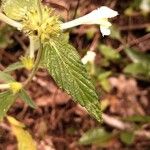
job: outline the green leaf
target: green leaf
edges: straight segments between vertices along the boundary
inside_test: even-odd
[[[145,75],[149,73],[150,71],[150,67],[148,72],[148,67],[147,69],[148,65],[147,67],[141,63],[132,63],[128,65],[124,68],[124,72],[127,73],[134,75]]]
[[[44,52],[45,50],[43,63],[45,67],[52,76],[58,85],[73,97],[74,101],[79,103],[86,108],[89,113],[99,121],[100,121],[100,117],[101,113],[99,105],[98,97],[95,91],[95,89],[91,81],[90,80],[85,68],[85,67],[81,62],[79,57],[74,47],[70,45],[65,41],[60,39],[55,39],[57,40],[51,40],[49,44],[44,45]]]
[[[2,9],[6,15],[12,19],[17,20],[22,20],[26,13],[33,8],[37,9],[37,0],[2,0]]]
[[[24,129],[24,125],[20,122],[14,118],[10,116],[7,116],[7,119],[11,125],[13,134],[16,136],[18,144],[18,150],[36,150],[36,146],[35,142],[32,137],[28,131]]]
[[[150,66],[150,55],[149,54],[145,54],[142,52],[138,51],[134,49],[128,48],[126,48],[125,51],[128,56],[134,63],[138,63],[149,64]]]
[[[109,83],[108,79],[104,79],[98,82],[100,83],[100,84],[104,91],[105,90],[106,92],[110,92],[112,88],[110,82]]]
[[[103,56],[107,59],[113,61],[119,60],[121,57],[119,53],[114,49],[112,47],[108,46],[102,44],[102,45],[99,46],[99,49]]]
[[[103,89],[104,90],[107,92],[110,92],[111,88],[111,86],[109,82],[108,77],[113,73],[110,71],[100,71],[99,76],[98,74],[98,79],[99,83]]]
[[[0,71],[0,79],[3,80],[7,83],[15,81],[12,77],[10,77],[12,76],[7,73]]]
[[[104,71],[100,73],[98,77],[99,80],[107,79],[112,73],[111,71]]]
[[[83,134],[81,138],[79,140],[79,144],[82,145],[98,144],[99,145],[109,141],[113,136],[110,133],[106,132],[106,130],[102,128],[94,128],[96,129],[92,129]]]
[[[6,114],[8,110],[11,106],[13,103],[15,99],[15,98],[11,92],[9,91],[1,93],[0,94],[0,119],[1,121]]]
[[[5,68],[4,72],[9,72],[13,71],[17,69],[20,69],[24,67],[22,63],[21,62],[17,62],[15,63],[14,63],[10,65],[6,68]]]
[[[149,79],[150,75],[150,56],[149,54],[145,54],[142,52],[132,49],[127,48],[126,50],[125,48],[125,51],[128,56],[134,63],[127,66],[124,70],[125,73],[129,73],[133,75],[143,75],[143,77],[141,76],[144,80],[144,78],[147,79],[145,78]]]
[[[27,103],[30,107],[35,108],[36,108],[36,104],[34,102],[29,96],[23,88],[19,93],[19,95],[23,101]]]
[[[121,39],[121,35],[119,30],[118,27],[113,25],[113,26],[110,27],[111,32],[110,37],[114,39],[120,40]]]
[[[150,123],[150,116],[146,116],[134,115],[135,116],[130,116],[126,118],[123,119],[126,121],[134,122],[145,123]]]
[[[135,136],[133,132],[121,132],[120,137],[121,141],[126,144],[129,145],[133,143],[134,142]]]

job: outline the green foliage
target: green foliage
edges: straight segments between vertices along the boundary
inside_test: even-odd
[[[35,108],[36,108],[36,105],[26,92],[23,88],[19,93],[19,95],[23,101],[27,103],[30,107]]]
[[[22,63],[21,62],[18,62],[14,63],[10,65],[6,68],[5,68],[4,72],[10,72],[15,70],[20,69],[24,67]]]
[[[0,79],[6,82],[7,83],[15,81],[13,78],[14,77],[12,77],[7,73],[0,71]]]
[[[115,133],[109,132],[108,132],[103,128],[93,128],[95,129],[91,129],[84,133],[79,140],[79,144],[82,145],[88,145],[95,144],[99,147],[102,147],[108,144],[108,142],[116,138],[118,138],[124,143],[128,145],[129,145],[133,144],[135,137],[134,130],[133,132],[129,131],[120,131]]]
[[[14,95],[9,91],[4,92],[0,93],[0,120],[4,119],[3,118],[6,114],[8,110],[13,103],[15,99]]]
[[[131,48],[126,48],[125,51],[128,56],[134,63],[138,63],[149,64],[150,62],[150,55],[146,54],[144,54],[144,53]]]
[[[40,1],[36,0],[2,0],[2,11],[10,18],[19,21],[23,27],[22,29],[24,33],[29,36],[34,35],[36,41],[40,43],[38,46],[43,44],[43,57],[37,55],[35,62],[36,63],[34,68],[32,68],[31,79],[34,75],[39,67],[42,57],[44,66],[49,72],[60,87],[69,93],[73,97],[75,101],[79,103],[86,108],[89,113],[98,120],[100,121],[100,110],[98,97],[95,91],[95,88],[90,80],[88,75],[84,66],[81,62],[79,57],[75,50],[72,46],[68,44],[68,37],[63,34],[60,25],[59,17],[55,14],[53,10],[40,4],[39,5]],[[6,72],[10,72],[14,70],[22,68],[23,66],[19,61],[7,67],[4,72],[0,72],[0,76],[4,81],[8,83],[14,81]],[[17,94],[28,104],[33,108],[36,106],[24,90],[22,90]],[[42,47],[37,53],[42,52]],[[29,80],[30,82],[30,75]],[[37,32],[37,34],[34,33]],[[34,47],[33,50],[34,52]]]
[[[86,132],[85,132],[79,140],[79,144],[84,145],[96,144],[100,145],[105,143],[109,141],[109,140],[113,138],[113,135],[109,133],[103,128],[95,128],[90,130]]]
[[[145,123],[150,123],[150,116],[145,116],[137,115],[133,115],[135,116],[130,116],[126,118],[123,119],[126,121],[134,122]]]
[[[119,40],[120,42],[121,37],[120,30],[119,32],[118,27],[113,25],[114,26],[111,26],[110,30],[111,28],[111,32],[110,37],[113,39]]]
[[[99,49],[101,53],[107,60],[116,61],[120,59],[121,57],[119,53],[114,49],[112,47],[101,44],[99,47]]]
[[[103,89],[107,92],[110,92],[111,88],[111,86],[108,80],[108,77],[113,73],[110,71],[103,71],[105,72],[101,72],[98,76],[98,80]]]
[[[44,65],[52,76],[58,85],[72,96],[76,102],[78,102],[87,109],[88,112],[99,121],[100,121],[100,116],[101,112],[100,111],[98,97],[96,93],[95,94],[95,89],[88,76],[86,70],[84,66],[81,62],[79,57],[75,49],[64,41],[60,39],[55,39],[57,40],[51,40],[50,43],[44,45],[44,52],[43,63]]]
[[[127,48],[126,50],[125,48],[125,51],[128,56],[134,63],[132,63],[128,65],[124,68],[124,72],[127,73],[131,74],[132,75],[138,75],[138,76],[143,78],[148,79],[150,78],[150,56],[149,54],[145,54],[139,51],[132,49]]]
[[[149,71],[148,70],[148,65],[147,67],[141,63],[132,63],[128,65],[124,68],[124,72],[127,73],[134,75],[147,75]]]
[[[135,138],[135,136],[133,132],[129,132],[125,131],[123,132],[121,132],[120,137],[121,141],[126,144],[129,145],[133,143]]]
[[[24,100],[30,107],[35,108],[36,106],[35,104],[28,95],[25,90],[23,89],[18,93],[18,96],[20,96],[22,98],[22,100]],[[7,83],[15,82],[15,80],[7,73],[0,71],[0,78],[5,81]],[[10,100],[8,100],[6,102],[8,105],[11,105],[9,107],[13,104],[10,98]],[[13,95],[12,99],[15,99],[16,97],[15,95],[13,95],[13,93],[9,92],[8,93],[11,93],[11,95]],[[5,100],[5,96],[7,96],[7,94],[4,94],[4,96],[3,96]],[[15,98],[13,98],[14,96]],[[0,110],[1,110],[1,107]],[[5,92],[4,92],[5,93]],[[3,94],[3,93],[2,93]],[[9,95],[9,94],[8,94]],[[11,96],[10,96],[11,97]],[[2,109],[3,110],[3,109]]]

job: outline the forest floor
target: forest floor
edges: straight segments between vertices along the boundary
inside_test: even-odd
[[[125,45],[138,49],[144,53],[148,54],[150,49],[150,33],[146,32],[146,28],[150,27],[149,17],[145,17],[137,11],[130,16],[126,16],[124,13],[127,8],[131,5],[131,0],[122,1],[116,0],[66,0],[45,0],[46,4],[55,8],[61,15],[64,21],[70,20],[83,15],[101,6],[105,5],[119,12],[119,16],[113,19],[112,22],[117,26],[122,38],[120,41],[109,37],[102,37],[98,26],[89,26],[85,25],[74,28],[70,30],[70,43],[72,43],[82,57],[87,50],[94,50],[97,54],[95,63],[97,68],[99,67],[101,56],[98,51],[98,47],[101,43],[103,44],[112,46],[122,57],[122,62],[117,64],[113,63],[104,68],[108,71],[110,70],[114,72],[108,78],[111,88],[108,92],[104,90],[95,82],[100,97],[99,98],[104,106],[103,117],[103,121],[101,124],[89,116],[89,115],[80,105],[73,102],[70,96],[68,96],[65,92],[61,91],[54,81],[45,70],[39,70],[32,82],[28,87],[28,92],[37,105],[38,109],[32,109],[18,99],[9,111],[9,115],[13,116],[26,125],[27,129],[35,140],[38,146],[38,150],[108,150],[150,150],[150,120],[141,123],[123,121],[122,119],[133,115],[144,116],[150,116],[150,87],[149,81],[129,76],[123,73],[124,63],[131,61],[124,52]],[[78,143],[79,140],[84,133],[90,129],[97,128],[102,128],[109,133],[117,134],[121,132],[134,130],[132,126],[138,126],[140,123],[140,127],[135,136],[134,141],[129,144],[124,143],[118,136],[111,138],[103,144],[90,144],[85,146]],[[2,70],[7,66],[13,62],[16,62],[23,53],[28,45],[28,40],[24,35],[17,31],[11,30],[7,36],[13,41],[6,45],[6,47],[0,50],[0,62],[1,60],[0,69]],[[17,144],[15,137],[11,133],[8,125],[4,123],[4,124],[0,126],[0,150],[16,150]],[[29,72],[23,69],[14,72],[14,77],[19,81],[24,81],[27,77]],[[92,28],[92,38],[88,39],[88,35]],[[5,25],[2,23],[1,27]]]

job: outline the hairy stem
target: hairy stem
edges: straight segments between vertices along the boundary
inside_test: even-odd
[[[34,44],[34,37],[32,36],[29,37],[30,43],[29,52],[29,56],[31,59],[34,58],[35,47]]]
[[[41,42],[41,38],[40,37],[39,44],[40,45],[38,53],[36,58],[34,67],[30,75],[26,81],[25,80],[24,87],[28,85],[36,73],[40,64],[41,59],[42,55],[43,47]],[[38,6],[38,10],[40,19],[41,24],[42,22],[42,17],[43,19],[42,13],[41,4],[41,0],[38,0],[37,2]]]
[[[9,89],[10,87],[10,85],[8,84],[0,84],[0,89]]]
[[[7,17],[7,16],[0,12],[0,20],[18,29],[19,30],[23,29],[22,28],[22,24]]]
[[[43,17],[42,16],[41,1],[42,0],[37,0],[38,6],[38,10],[41,22],[42,22]]]
[[[26,81],[24,83],[24,87],[28,85],[36,73],[38,69],[38,67],[40,63],[42,55],[43,45],[42,47],[41,39],[40,42],[40,46],[36,59],[34,67],[30,75]]]

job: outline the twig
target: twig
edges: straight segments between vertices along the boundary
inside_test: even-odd
[[[122,43],[124,43],[116,50],[118,51],[122,51],[124,48],[133,46],[140,43],[141,42],[146,41],[144,40],[150,39],[150,33],[149,33],[144,36],[140,38],[134,40],[127,44],[126,45],[123,41]]]
[[[103,121],[107,124],[118,129],[123,130],[131,128],[131,125],[127,123],[125,123],[121,121],[120,120],[113,117],[111,117],[105,114],[102,114]]]
[[[73,18],[74,20],[76,18],[78,7],[79,9],[80,0],[78,0],[77,3],[75,10],[75,12]]]
[[[130,30],[134,30],[146,28],[150,26],[150,23],[146,23],[146,24],[135,25],[125,26],[119,27],[119,30],[123,31]]]
[[[23,29],[22,28],[22,24],[7,17],[7,16],[0,12],[0,20],[18,29],[19,30]]]
[[[14,37],[21,46],[24,51],[26,51],[28,48],[27,47],[20,38],[16,35],[14,35]]]

